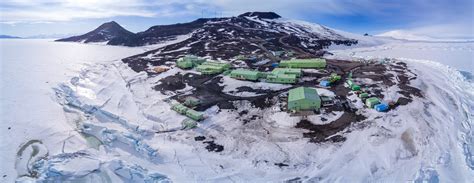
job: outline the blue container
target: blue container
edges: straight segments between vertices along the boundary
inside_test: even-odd
[[[272,63],[271,66],[275,68],[279,66],[279,63]]]
[[[320,86],[327,87],[331,86],[330,85],[330,82],[326,80],[324,80],[320,82]]]
[[[389,108],[388,104],[384,103],[380,103],[382,104],[378,104],[373,107],[377,110],[375,111],[383,112],[387,111]]]

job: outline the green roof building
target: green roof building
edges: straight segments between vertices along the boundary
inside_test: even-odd
[[[185,57],[179,58],[176,62],[176,64],[179,68],[184,69],[188,69],[200,64],[201,64],[206,61],[206,59],[200,58],[196,56],[192,55],[186,55]]]
[[[192,61],[183,59],[184,58],[181,58],[176,61],[176,66],[182,69],[188,69],[193,67],[194,66]]]
[[[366,106],[370,108],[372,108],[376,105],[380,103],[379,99],[375,97],[371,97],[371,98],[366,99]]]
[[[296,75],[288,74],[271,74],[266,77],[266,81],[272,83],[278,83],[289,84],[296,83],[297,79]]]
[[[185,129],[191,129],[197,127],[197,122],[194,120],[187,118],[183,120],[182,123],[182,128]]]
[[[364,93],[359,94],[359,98],[364,99],[364,98],[368,98],[369,96],[369,94],[364,92]]]
[[[358,91],[362,88],[361,87],[353,82],[352,79],[347,79],[346,82],[348,86],[348,88],[349,88],[353,91]]]
[[[326,67],[326,60],[324,59],[318,58],[314,58],[312,59],[299,59],[283,60],[280,62],[279,67],[296,68],[322,68]]]
[[[275,68],[271,73],[267,74],[266,79],[267,82],[275,83],[279,83],[288,84],[296,83],[297,79],[301,76],[301,69],[285,68]]]
[[[350,79],[349,78],[346,82],[349,88],[353,87],[351,86],[354,85],[354,82]]]
[[[195,97],[189,96],[190,97],[186,97],[184,102],[183,104],[188,107],[192,107],[191,108],[196,106],[200,104],[200,100],[199,99]]]
[[[185,114],[188,117],[194,120],[198,121],[203,119],[203,114],[200,112],[196,111],[192,109],[188,109]]]
[[[181,104],[176,104],[172,106],[172,110],[173,110],[181,114],[185,114],[188,109],[187,107]]]
[[[341,79],[341,76],[337,75],[336,73],[332,73],[330,76],[329,81],[331,83],[333,83]]]
[[[299,88],[292,89],[289,91],[288,102],[288,110],[299,112],[297,111],[319,110],[321,106],[321,100],[316,90],[316,89],[305,87],[297,87]]]
[[[248,80],[250,80],[255,81],[262,77],[262,74],[258,71],[257,71],[242,69],[231,70],[230,77],[237,79]]]
[[[272,70],[272,74],[283,74],[296,75],[296,77],[300,77],[301,75],[301,69],[289,68],[276,68]]]
[[[196,69],[203,74],[209,75],[212,74],[216,74],[224,72],[226,70],[230,69],[230,64],[226,63],[219,62],[215,61],[207,61],[198,66],[197,67]]]
[[[358,91],[362,88],[358,85],[354,84],[351,86],[351,90],[354,91]]]
[[[172,110],[173,110],[181,114],[185,115],[190,118],[197,121],[202,120],[204,117],[202,113],[189,108],[181,104],[176,104],[172,106]]]

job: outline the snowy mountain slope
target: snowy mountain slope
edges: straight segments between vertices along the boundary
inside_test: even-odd
[[[226,41],[221,39],[228,38],[227,34],[233,35],[235,33],[234,41],[239,41],[237,38],[245,36],[244,34],[252,33],[260,37],[263,37],[259,34],[272,34],[265,37],[273,36],[274,33],[281,33],[276,36],[287,36],[290,34],[295,34],[302,35],[307,38],[327,40],[340,41],[348,40],[348,39],[337,35],[329,29],[322,26],[317,30],[309,30],[301,27],[300,25],[289,22],[282,22],[280,16],[272,12],[248,12],[235,17],[213,18],[201,18],[191,22],[166,25],[159,25],[151,27],[145,31],[132,35],[118,37],[112,40],[108,44],[114,45],[139,46],[158,43],[157,42],[174,38],[175,36],[187,34],[194,32],[213,34],[216,35],[215,40],[218,41]]]
[[[394,30],[390,31],[375,35],[378,37],[381,37],[390,38],[408,41],[413,41],[432,42],[470,42],[474,41],[473,39],[462,39],[442,38],[436,38],[424,35],[417,34],[410,31],[404,30]]]
[[[323,55],[325,52],[321,50],[331,45],[352,45],[357,44],[357,40],[345,37],[340,35],[334,31],[321,25],[295,21],[275,17],[270,19],[262,18],[256,11],[251,14],[244,14],[237,17],[201,19],[189,23],[172,25],[167,26],[165,30],[174,30],[170,26],[190,27],[186,33],[190,33],[191,37],[184,41],[124,59],[124,61],[137,72],[147,70],[147,66],[159,65],[165,62],[173,62],[178,58],[188,54],[225,60],[241,55],[254,55],[262,59],[278,60],[273,53],[275,51],[282,51],[291,52],[302,56],[311,57]],[[164,37],[158,36],[152,39],[160,39]]]
[[[435,41],[435,39],[427,36],[417,35],[411,33],[406,31],[400,30],[393,30],[380,34],[379,34],[375,36],[386,37],[390,37],[396,39],[408,40],[417,41]]]

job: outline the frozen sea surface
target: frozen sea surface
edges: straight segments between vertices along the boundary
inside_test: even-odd
[[[2,39],[0,43],[0,56],[1,60],[0,71],[0,104],[0,134],[2,141],[0,145],[0,182],[11,182],[16,179],[15,166],[15,155],[20,144],[32,139],[41,139],[43,144],[49,147],[57,147],[58,149],[48,149],[53,153],[63,146],[60,142],[76,132],[73,124],[68,124],[61,106],[54,99],[52,88],[76,75],[85,66],[96,63],[105,63],[143,52],[146,48],[133,48],[114,46],[93,45],[73,43],[64,43],[41,39],[36,40],[22,39],[14,39],[8,40]],[[81,147],[79,141],[77,147]]]

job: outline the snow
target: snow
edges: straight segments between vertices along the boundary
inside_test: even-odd
[[[464,129],[462,122],[473,117],[462,115],[445,117],[448,111],[453,112],[450,108],[457,109],[460,114],[466,109],[459,106],[472,106],[472,87],[453,91],[452,81],[446,81],[443,77],[453,70],[439,71],[446,67],[429,62],[407,61],[409,65],[419,77],[414,84],[425,91],[428,99],[418,99],[408,105],[389,112],[380,118],[380,113],[370,109],[364,111],[370,118],[364,122],[369,127],[363,128],[352,127],[346,135],[347,141],[338,145],[327,145],[307,144],[306,140],[295,133],[294,125],[301,119],[297,117],[290,117],[288,113],[282,111],[254,109],[248,102],[240,101],[237,105],[240,110],[249,110],[249,115],[262,112],[268,124],[261,122],[262,127],[256,129],[243,127],[235,118],[239,116],[234,112],[228,110],[208,112],[209,118],[202,122],[199,129],[195,131],[179,131],[174,134],[168,134],[151,136],[131,131],[132,128],[125,129],[97,122],[84,122],[91,126],[95,125],[99,129],[105,127],[112,130],[112,135],[103,140],[107,149],[130,149],[123,152],[116,150],[123,157],[135,157],[128,160],[127,163],[138,164],[148,170],[152,170],[166,176],[175,181],[211,181],[286,180],[302,174],[307,175],[310,182],[313,177],[319,177],[327,181],[404,181],[416,179],[438,179],[442,181],[458,181],[467,180],[472,174],[472,170],[466,169],[464,147],[458,137],[469,137],[462,134],[473,133],[468,129]],[[151,106],[163,106],[163,103],[155,103],[153,99],[138,97],[142,94],[134,93],[137,88],[149,88],[154,81],[145,81],[131,86],[132,93],[124,91],[121,92],[137,95],[138,108],[151,109],[149,115],[157,117],[158,124],[172,127],[181,118],[166,107],[156,108]],[[198,134],[216,137],[215,143],[224,145],[225,149],[222,153],[207,152],[199,143],[185,140]],[[312,116],[308,118],[315,124],[328,124],[319,117],[324,117],[330,121],[338,118],[342,113],[336,113],[323,116]],[[248,85],[253,82],[234,80],[225,76],[222,81],[230,86]],[[128,72],[126,68],[118,66],[120,72],[132,81],[139,75]],[[148,159],[149,152],[158,157],[157,163],[143,164],[142,159]],[[279,162],[284,162],[294,167],[281,169],[272,164]],[[253,131],[261,129],[268,129],[272,134],[267,137]],[[97,78],[91,82],[113,81],[113,75],[107,75],[105,79]],[[457,97],[452,94],[447,95],[454,99],[453,103],[446,99],[444,92],[454,93],[464,93]],[[114,67],[96,68],[104,72],[113,72]],[[138,116],[144,126],[152,125],[146,119]],[[117,146],[115,141],[126,142],[127,146]],[[330,95],[329,91],[318,88],[318,92]],[[443,92],[434,93],[438,86],[443,87]],[[251,163],[263,160],[271,161],[271,163]],[[113,91],[120,91],[120,85],[115,85]],[[141,143],[130,143],[128,139],[133,136],[133,140]],[[436,107],[444,104],[453,105],[453,107]],[[183,177],[183,171],[193,175]],[[132,124],[127,119],[122,125]],[[443,73],[443,76],[438,76],[434,73]],[[102,85],[89,85],[94,88]],[[460,99],[465,97],[471,98],[468,100]],[[96,132],[89,132],[100,137]],[[462,82],[462,86],[469,86]],[[266,173],[258,171],[264,169]],[[143,93],[153,92],[149,90]],[[452,127],[443,128],[447,125]]]
[[[318,94],[322,96],[335,97],[336,95],[335,96],[334,92],[331,91],[323,88],[314,88],[316,89]]]
[[[224,86],[224,88],[222,91],[230,95],[245,97],[249,97],[261,95],[256,93],[243,91],[244,92],[240,92],[239,93],[238,88],[243,86],[253,88],[251,89],[260,90],[280,90],[291,87],[291,85],[279,84],[273,83],[259,82],[255,82],[235,79],[228,76],[223,76],[219,84],[220,86]]]
[[[339,50],[331,50],[329,51],[336,54],[335,58],[354,58],[352,57],[369,59],[396,58],[406,58],[422,60],[432,60],[455,68],[462,71],[467,71],[474,74],[474,42],[416,42],[404,41],[402,42],[398,41],[376,46],[362,47]]]
[[[300,117],[293,117],[288,114],[290,113],[284,112],[276,112],[269,117],[277,123],[275,124],[277,124],[282,127],[292,127],[296,126],[297,123],[301,120]]]
[[[0,145],[2,167],[0,175],[8,175],[1,182],[13,182],[16,176],[15,165],[16,152],[22,143],[34,139],[40,139],[51,155],[64,151],[69,152],[86,148],[86,142],[75,129],[75,124],[68,121],[69,116],[65,114],[62,106],[57,104],[52,88],[65,81],[77,75],[81,68],[88,67],[96,63],[105,63],[136,54],[144,52],[146,48],[130,48],[118,46],[107,46],[75,43],[55,42],[45,39],[36,40],[26,39],[17,39],[13,40],[0,40],[1,61],[0,78],[2,87],[0,96],[1,106],[0,111],[2,124],[0,122],[2,139],[9,139]],[[77,89],[78,93],[84,97],[93,100],[95,93],[88,88],[90,84],[85,83]],[[101,77],[99,73],[96,77]]]
[[[318,34],[323,38],[336,39],[340,39],[344,37],[342,37],[328,28],[323,26],[319,24],[313,23],[308,22],[299,20],[287,19],[282,18],[275,21],[280,22],[281,22],[285,23],[289,25],[288,28],[290,29],[294,29],[291,27],[297,26],[301,26],[307,30]]]
[[[417,34],[410,31],[404,30],[394,30],[386,32],[379,34],[375,36],[382,37],[389,37],[395,39],[417,41],[437,42],[471,42],[474,40],[470,39],[460,39],[440,38],[434,38],[429,36]]]
[[[401,30],[393,30],[380,34],[379,34],[375,36],[386,37],[390,37],[396,39],[408,40],[417,41],[434,41],[434,38],[433,38],[426,36],[413,34],[409,32]]]
[[[140,47],[143,48],[147,51],[156,49],[164,46],[181,42],[188,39],[192,36],[192,33],[188,34],[180,35],[176,36],[174,39],[169,40],[154,44],[144,46]]]

